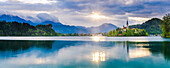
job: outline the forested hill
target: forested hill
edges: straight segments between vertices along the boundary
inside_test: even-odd
[[[155,18],[151,18],[153,19],[149,20],[142,24],[134,25],[128,27],[132,28],[145,29],[147,33],[148,32],[150,34],[162,34],[161,21],[161,19]]]
[[[37,22],[35,22],[21,18],[20,16],[16,16],[3,14],[1,15],[0,16],[0,21],[6,20],[4,21],[9,22],[15,21],[21,23],[26,22],[24,23],[29,23],[31,25],[35,26],[39,24],[39,25],[46,25],[48,22],[48,24],[52,24],[53,26],[53,30],[58,33],[68,34],[77,33],[97,33],[104,32],[102,33],[107,32],[105,33],[109,32],[109,31],[117,28],[118,27],[113,24],[107,23],[105,23],[99,26],[93,27],[87,27],[89,28],[82,26],[77,26],[65,25],[58,21],[59,22],[48,20],[48,18],[46,19],[47,18],[40,19],[42,20],[40,24],[40,21],[38,24],[38,20]],[[36,20],[36,18],[32,17],[31,18],[31,19]]]
[[[33,26],[27,23],[23,23],[13,22],[0,21],[0,36],[52,36],[56,35],[54,36],[61,35],[60,33],[56,33],[52,28],[52,25],[41,25]]]

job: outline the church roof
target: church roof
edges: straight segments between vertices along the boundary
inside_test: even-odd
[[[123,27],[123,29],[126,29],[126,27]]]

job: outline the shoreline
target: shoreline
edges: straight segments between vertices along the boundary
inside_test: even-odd
[[[170,41],[170,39],[166,38],[162,38],[161,36],[147,36],[133,37],[111,37],[103,36],[99,37],[101,36],[97,37],[96,35],[96,37],[94,36],[95,37],[91,36],[0,36],[0,40],[42,40],[47,41],[45,40],[50,41],[50,40],[53,41],[57,40],[60,41],[96,41],[96,42],[103,41],[126,41],[141,42],[147,42],[151,41],[156,42],[162,41],[162,42],[166,41]],[[97,38],[97,40],[95,39]]]

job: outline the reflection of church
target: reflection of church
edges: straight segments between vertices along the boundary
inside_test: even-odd
[[[124,40],[123,45],[123,47],[126,48],[128,57],[131,58],[137,58],[141,57],[150,56],[151,54],[152,53],[148,50],[150,49],[144,48],[139,48],[129,49],[129,42],[127,41],[126,43]],[[135,44],[135,46],[139,46],[137,45]]]

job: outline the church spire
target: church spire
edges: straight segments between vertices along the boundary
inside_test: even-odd
[[[128,18],[127,20],[127,26],[128,24]]]
[[[128,30],[129,26],[128,20],[127,18],[127,22],[126,26],[127,24],[127,28]]]

